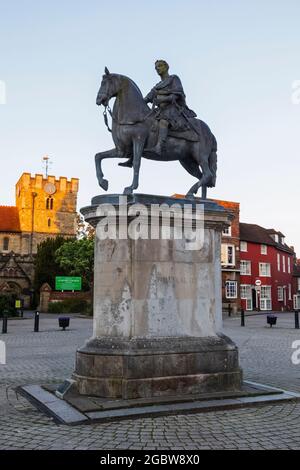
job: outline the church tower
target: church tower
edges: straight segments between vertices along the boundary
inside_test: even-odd
[[[32,177],[30,173],[23,173],[16,185],[16,206],[18,210],[20,223],[20,229],[22,233],[34,234],[31,236],[33,247],[35,253],[37,244],[49,237],[57,235],[68,237],[75,236],[76,232],[75,226],[77,197],[79,180],[76,177],[69,180],[65,177],[59,177],[57,180],[54,175],[45,177],[41,174],[37,174]]]

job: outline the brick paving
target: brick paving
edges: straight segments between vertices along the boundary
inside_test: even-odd
[[[58,383],[70,375],[74,367],[75,351],[91,335],[92,323],[91,319],[71,318],[70,329],[64,332],[58,329],[57,315],[41,315],[40,333],[33,333],[33,319],[9,320],[8,335],[0,335],[0,340],[5,340],[7,347],[7,366],[0,365],[0,449],[90,449],[94,450],[117,449],[171,450],[214,449],[300,449],[300,403],[278,404],[235,410],[122,421],[118,422],[70,427],[57,424],[31,406],[26,400],[15,393],[15,386],[33,383]],[[238,318],[225,319],[224,333],[234,339],[240,348],[240,356],[245,378],[255,381],[300,392],[300,367],[291,363],[292,342],[300,339],[300,330],[293,329],[293,317],[289,314],[280,314],[276,328],[266,327],[265,316],[246,318],[246,328],[240,328]]]

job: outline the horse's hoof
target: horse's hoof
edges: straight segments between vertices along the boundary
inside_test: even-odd
[[[133,190],[131,187],[126,187],[123,192],[124,195],[128,195],[132,194]]]
[[[101,187],[106,191],[108,190],[108,186],[109,186],[108,180],[104,179],[103,179],[100,184]]]
[[[194,200],[195,199],[195,195],[192,193],[187,193],[185,197],[186,199],[190,200]]]

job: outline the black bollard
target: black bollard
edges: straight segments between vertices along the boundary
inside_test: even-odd
[[[34,323],[34,332],[39,332],[39,312],[37,311],[35,312]]]
[[[244,327],[245,325],[245,314],[243,308],[241,311],[241,327]]]
[[[228,317],[231,317],[231,311],[232,309],[231,304],[228,304]]]
[[[295,310],[295,329],[299,329],[299,311],[297,310]]]
[[[2,324],[2,334],[7,334],[7,327],[8,319],[6,315],[4,313]]]

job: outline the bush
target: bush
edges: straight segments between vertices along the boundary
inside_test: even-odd
[[[16,316],[17,314],[16,310],[14,306],[15,304],[16,297],[15,295],[7,294],[8,295],[2,294],[4,295],[0,295],[0,317],[1,319],[3,317],[3,313],[6,309],[8,316]]]
[[[48,309],[49,313],[85,313],[90,314],[90,305],[86,300],[72,299],[66,299],[62,301],[52,302],[49,303],[49,307]]]

